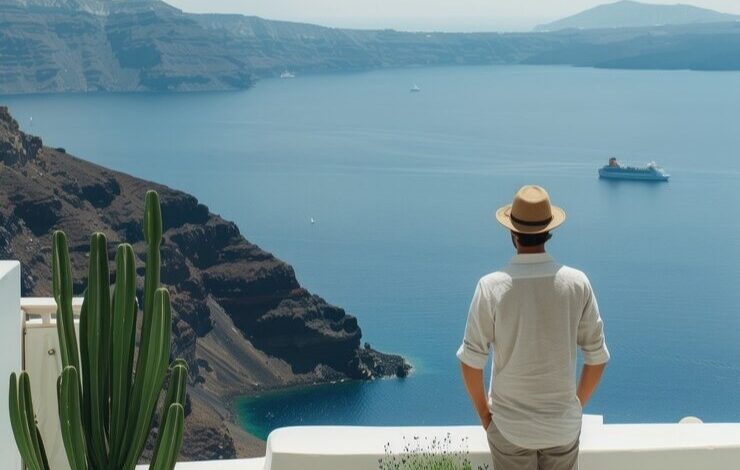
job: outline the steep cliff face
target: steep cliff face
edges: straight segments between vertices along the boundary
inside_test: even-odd
[[[233,90],[251,87],[255,77],[276,76],[287,68],[299,73],[353,71],[392,67],[413,67],[437,65],[528,64],[560,64],[620,68],[723,70],[740,70],[740,23],[735,22],[654,26],[650,21],[643,27],[561,31],[549,33],[475,33],[401,32],[390,30],[348,30],[235,15],[185,13],[159,0],[0,0],[0,93],[31,93],[52,92]]]
[[[184,91],[246,88],[252,84],[252,78],[244,63],[234,57],[226,57],[211,34],[177,9],[157,0],[0,0],[0,93],[46,92],[135,91]]]
[[[38,137],[30,136],[20,132],[19,127],[16,121],[12,119],[7,109],[0,107],[0,162],[9,165],[19,164],[24,165],[35,158],[42,146],[42,142]]]
[[[244,239],[237,226],[210,212],[192,196],[80,160],[61,151],[42,146],[41,139],[24,134],[5,108],[0,107],[0,258],[21,260],[23,295],[50,296],[50,233],[58,227],[68,232],[76,295],[82,293],[90,233],[102,230],[108,237],[112,259],[117,242],[132,242],[143,274],[144,246],[142,231],[143,195],[150,188],[160,192],[165,233],[162,248],[162,283],[171,290],[173,305],[173,355],[185,358],[190,366],[190,401],[183,457],[191,459],[218,459],[261,454],[265,444],[234,427],[228,400],[235,395],[314,382],[407,374],[409,367],[402,358],[359,347],[362,334],[356,318],[300,287],[292,267]]]

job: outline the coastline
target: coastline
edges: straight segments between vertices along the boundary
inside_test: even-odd
[[[162,267],[161,282],[171,292],[173,315],[173,356],[185,359],[190,371],[183,458],[210,460],[243,456],[264,450],[264,445],[233,427],[234,415],[228,397],[258,389],[274,389],[297,384],[353,378],[369,380],[380,376],[404,374],[411,368],[404,358],[361,347],[362,333],[357,318],[301,287],[291,266],[246,240],[235,223],[222,219],[191,195],[74,157],[65,151],[44,146],[41,138],[24,133],[5,107],[0,107],[0,210],[0,258],[20,260],[24,270],[21,287],[23,296],[49,296],[51,283],[50,230],[63,229],[68,235],[76,290],[80,288],[80,276],[85,270],[90,232],[105,232],[111,245],[124,241],[131,243],[139,260],[146,258],[141,219],[145,191],[152,188],[160,193],[163,217]],[[287,318],[291,328],[282,327]]]
[[[317,380],[306,377],[306,380],[298,380],[292,383],[284,385],[259,387],[239,394],[231,394],[224,401],[230,412],[230,421],[244,432],[260,442],[265,443],[267,436],[272,429],[283,426],[264,427],[256,424],[260,419],[251,420],[244,411],[245,407],[252,403],[258,405],[265,401],[269,402],[276,401],[280,402],[295,397],[301,402],[303,398],[318,394],[332,393],[343,396],[346,392],[351,395],[351,391],[342,390],[342,387],[353,388],[359,393],[362,387],[368,386],[380,381],[404,380],[420,372],[416,362],[409,362],[407,356],[399,353],[395,353],[390,356],[402,357],[410,367],[405,376],[401,377],[389,375],[382,375],[369,379],[356,379],[345,377],[328,378],[324,380]],[[302,425],[302,423],[291,423],[287,425]]]
[[[162,92],[248,90],[258,78],[276,77],[288,69],[301,75],[326,72],[341,73],[413,66],[532,64],[579,66],[612,69],[641,69],[722,71],[740,70],[738,61],[732,59],[739,34],[732,20],[707,23],[666,24],[522,32],[451,32],[334,28],[306,23],[278,21],[243,15],[186,13],[159,0],[140,4],[101,5],[100,12],[93,14],[73,2],[62,2],[46,10],[14,5],[0,5],[0,17],[6,25],[3,38],[9,45],[1,62],[6,76],[1,89],[2,94],[44,94],[50,92],[77,92],[90,93],[103,91]],[[140,14],[151,15],[144,26],[136,20]],[[67,31],[62,25],[79,24],[79,30]],[[26,29],[25,24],[38,24],[46,27]],[[668,38],[657,42],[650,39],[655,36]],[[13,43],[23,43],[28,47],[17,47]],[[179,47],[162,47],[174,43]],[[48,48],[58,53],[49,55]],[[87,52],[79,57],[78,50]]]
[[[378,380],[399,380],[395,377],[382,377],[370,381],[359,379],[342,379],[334,381],[297,384],[281,387],[268,388],[250,393],[235,395],[229,398],[226,402],[231,411],[231,419],[233,424],[237,426],[244,432],[261,442],[265,442],[270,430],[255,423],[244,411],[245,407],[253,403],[258,404],[264,400],[270,401],[275,400],[281,401],[295,396],[310,395],[314,393],[321,393],[323,390],[337,392],[337,387],[361,387]]]

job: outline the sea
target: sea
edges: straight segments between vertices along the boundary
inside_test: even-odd
[[[237,223],[244,236],[294,266],[300,283],[359,318],[364,341],[377,349],[404,355],[415,368],[409,377],[304,387],[235,401],[243,428],[263,438],[275,427],[308,424],[388,425],[452,425],[477,422],[462,385],[456,351],[461,342],[469,303],[478,278],[504,265],[514,253],[509,235],[492,216],[523,184],[542,184],[569,216],[547,247],[558,261],[586,271],[596,292],[612,357],[601,384],[585,412],[603,415],[606,423],[675,422],[690,414],[710,423],[740,420],[740,72],[627,71],[551,66],[470,66],[402,69],[264,80],[247,91],[179,94],[73,94],[0,97],[28,132],[42,136],[45,143],[106,166],[192,193],[215,212]],[[598,180],[597,170],[611,156],[634,166],[656,161],[672,176],[667,183]]]

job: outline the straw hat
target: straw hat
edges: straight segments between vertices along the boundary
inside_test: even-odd
[[[566,217],[565,213],[561,208],[551,205],[549,196],[544,188],[534,185],[528,185],[522,187],[515,195],[512,203],[498,209],[496,213],[496,219],[505,227],[514,232],[526,234],[537,234],[547,232],[554,229],[563,223]]]

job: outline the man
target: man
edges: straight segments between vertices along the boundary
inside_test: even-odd
[[[539,186],[526,186],[517,191],[513,203],[498,209],[496,219],[509,230],[517,253],[506,267],[482,278],[477,285],[468,316],[463,343],[457,352],[466,389],[487,433],[495,470],[577,470],[582,411],[599,382],[609,355],[604,339],[603,325],[592,288],[584,273],[557,263],[545,251],[545,244],[550,238],[550,232],[565,221],[565,211],[551,204],[547,192]],[[493,368],[488,398],[483,383],[483,368],[487,365],[489,346],[493,349]],[[584,363],[577,389],[575,381],[577,346],[583,351]]]

